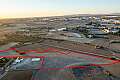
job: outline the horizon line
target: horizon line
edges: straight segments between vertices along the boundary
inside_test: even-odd
[[[90,15],[109,15],[113,16],[111,15],[116,16],[120,16],[120,13],[82,13],[80,14],[71,14],[59,15],[54,15],[42,16],[32,16],[20,17],[0,17],[0,19],[13,19],[26,18],[33,18],[37,17],[35,18],[40,17],[42,18],[47,17],[56,17],[69,16],[75,16],[79,15],[83,16],[87,15],[85,16]]]

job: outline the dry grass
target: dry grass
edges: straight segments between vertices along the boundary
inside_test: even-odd
[[[31,80],[32,75],[32,71],[18,71],[14,72],[8,72],[7,75],[6,75],[0,80]]]

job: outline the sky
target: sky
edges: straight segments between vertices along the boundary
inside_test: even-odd
[[[39,17],[50,16],[59,16],[63,15],[80,14],[98,14],[107,13],[105,14],[110,13],[120,13],[120,0],[0,0],[0,18],[13,18],[30,17],[36,17],[41,16]]]

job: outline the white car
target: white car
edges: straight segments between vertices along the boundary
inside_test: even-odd
[[[18,59],[18,58],[12,63],[15,64],[19,63],[23,60],[25,59]]]

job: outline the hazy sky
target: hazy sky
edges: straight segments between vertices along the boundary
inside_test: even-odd
[[[42,16],[48,16],[61,15],[78,14],[82,14],[85,13],[83,14],[93,13],[91,14],[100,13],[119,13],[120,11],[120,0],[0,0],[0,16],[1,18],[18,17],[25,17]]]

